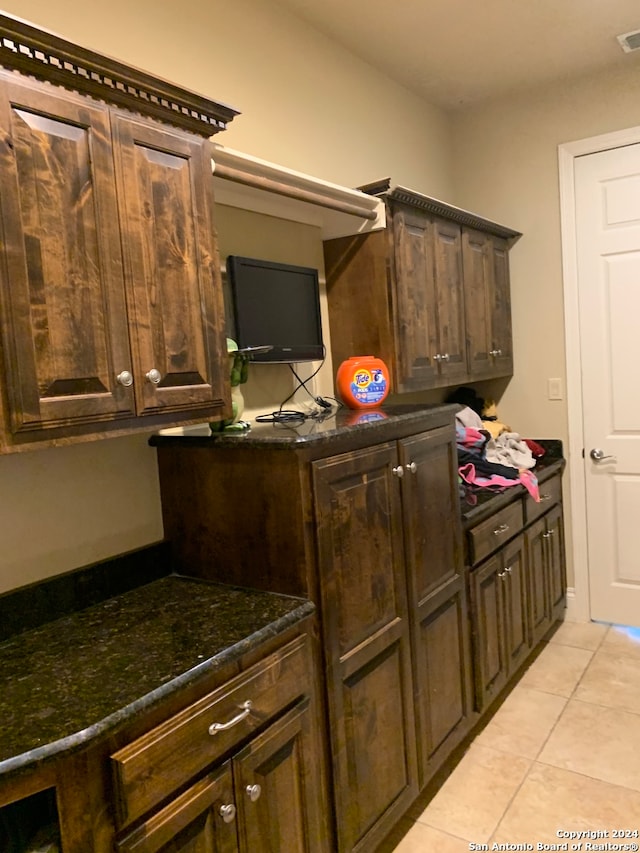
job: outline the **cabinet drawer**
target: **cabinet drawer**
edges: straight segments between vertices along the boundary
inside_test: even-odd
[[[227,753],[301,696],[309,692],[312,664],[308,638],[304,635],[169,719],[111,756],[120,826],[135,820],[173,792],[221,756]]]
[[[560,502],[562,498],[562,493],[561,474],[558,473],[539,485],[540,503],[535,502],[529,495],[525,500],[524,508],[526,521],[530,522],[534,520],[544,513],[555,504]]]
[[[470,559],[472,564],[475,565],[519,532],[523,526],[523,513],[521,501],[519,499],[481,523],[472,528],[468,531]]]

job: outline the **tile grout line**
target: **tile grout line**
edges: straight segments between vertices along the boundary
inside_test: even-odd
[[[551,693],[548,691],[540,690],[551,695],[558,696],[565,699],[565,704],[536,753],[536,755],[530,760],[530,764],[522,780],[509,800],[497,823],[487,841],[488,845],[493,842],[503,820],[516,797],[529,777],[532,768],[537,763],[547,766],[544,762],[538,762],[538,758],[566,710],[570,700],[575,692],[587,669],[591,663],[596,652],[601,646],[608,631],[606,631],[603,635],[596,649],[585,649],[579,646],[568,646],[571,648],[579,648],[582,650],[591,652],[591,656],[588,662],[585,666],[570,695],[566,697]],[[521,681],[528,669],[522,675],[514,687],[521,683]],[[566,646],[566,644],[557,643],[553,645]],[[547,647],[551,644],[547,642]]]
[[[526,756],[517,756],[529,762],[529,765],[521,781],[516,787],[492,830],[487,837],[486,843],[491,844],[514,800],[529,777],[531,770],[536,763],[545,766],[554,766],[538,761],[538,758],[566,710],[596,653],[601,647],[611,627],[610,625],[600,639],[595,648],[586,648],[582,646],[565,643],[556,643],[552,644],[547,641],[546,646],[552,645],[577,649],[589,652],[590,657],[569,695],[565,696],[538,688],[530,688],[565,700],[565,704],[533,758]],[[450,836],[458,840],[460,837],[431,824],[427,821],[416,819],[413,824],[419,823],[432,829]],[[511,752],[494,747],[487,747],[505,755],[517,755]],[[529,668],[527,668],[513,686],[512,690],[519,685]],[[470,748],[476,742],[477,737],[470,743]],[[468,843],[468,839],[460,839],[463,843]],[[586,774],[578,774],[590,778]]]

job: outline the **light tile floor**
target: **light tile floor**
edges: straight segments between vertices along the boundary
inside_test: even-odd
[[[485,728],[472,743],[459,764],[398,845],[393,853],[461,853],[473,850],[640,850],[640,837],[616,838],[613,832],[623,830],[640,833],[640,630],[590,623],[565,623],[560,627]],[[571,832],[585,833],[580,840],[570,839]],[[613,845],[636,844],[636,848]]]

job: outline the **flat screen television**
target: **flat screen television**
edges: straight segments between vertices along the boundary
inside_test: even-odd
[[[232,255],[227,258],[227,273],[231,292],[235,337],[240,349],[270,346],[270,351],[251,353],[251,361],[271,363],[291,363],[323,359],[324,355],[320,309],[318,271],[313,268]]]

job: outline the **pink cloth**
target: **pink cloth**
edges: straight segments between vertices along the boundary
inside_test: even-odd
[[[519,471],[519,479],[510,479],[497,475],[493,475],[490,477],[481,476],[476,473],[475,465],[468,463],[458,469],[461,477],[466,483],[485,488],[491,488],[500,489],[511,486],[520,484],[524,486],[536,502],[540,501],[537,478],[531,471],[527,470]]]

